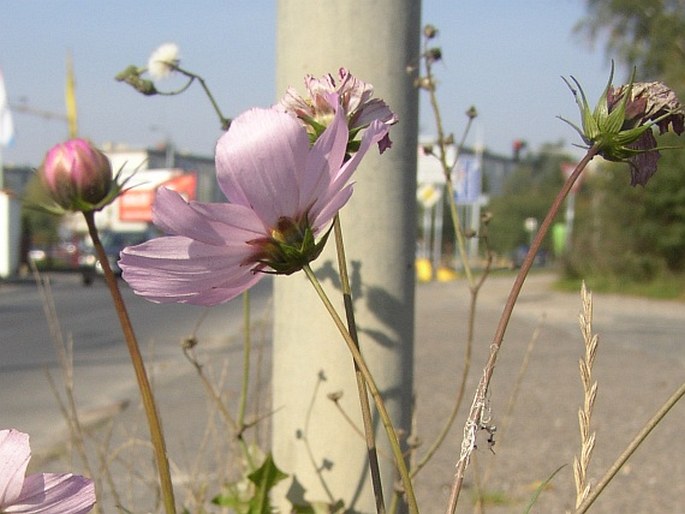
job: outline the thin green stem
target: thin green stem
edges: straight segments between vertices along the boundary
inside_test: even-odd
[[[251,330],[250,310],[251,306],[249,289],[242,293],[243,301],[243,362],[242,383],[237,416],[237,425],[241,431],[244,426],[246,407],[249,385],[250,364],[251,344]]]
[[[590,492],[588,496],[575,511],[576,514],[584,514],[590,507],[621,468],[644,441],[650,433],[661,421],[670,410],[685,394],[685,383],[683,383],[666,401],[648,421],[642,429],[629,444],[600,480],[595,487],[591,488]]]
[[[460,256],[466,277],[470,287],[473,287],[475,281],[466,248],[466,240],[454,196],[455,194],[452,182],[448,179],[446,181],[447,197],[451,220],[454,228],[457,241],[457,245]]]
[[[163,503],[167,514],[176,514],[175,501],[168,460],[165,441],[151,386],[146,371],[142,355],[124,302],[118,286],[117,279],[113,273],[103,246],[100,240],[94,219],[94,212],[84,212],[89,233],[104,273],[105,279],[111,294],[124,336],[133,366],[141,395],[143,405],[146,413],[157,465]]]
[[[378,514],[384,514],[386,511],[381,480],[373,424],[366,385],[363,375],[355,361],[355,372],[362,416],[366,444],[373,489],[376,502],[376,509]],[[342,286],[344,306],[347,320],[348,331],[357,348],[359,348],[358,334],[356,324],[352,299],[350,282],[347,268],[343,237],[339,214],[334,217],[334,232],[340,277]]]
[[[400,475],[401,481],[404,488],[409,509],[411,514],[418,514],[419,510],[411,481],[397,435],[378,388],[372,375],[361,353],[354,340],[349,333],[344,323],[338,314],[309,265],[304,265],[303,270],[329,313],[333,321],[348,347],[364,379],[376,406],[382,423],[385,429],[392,451],[397,469]]]
[[[184,92],[191,86],[195,79],[195,77],[189,76],[188,82],[180,88],[172,91],[159,91],[158,89],[156,94],[163,96],[175,96],[180,94]]]
[[[196,74],[176,66],[175,69],[179,72],[192,79],[198,80],[209,100],[215,112],[219,118],[221,125],[222,130],[227,131],[230,125],[231,120],[223,115],[213,95],[206,84],[205,80],[200,76]]]
[[[490,349],[489,357],[476,390],[470,412],[464,428],[464,437],[462,444],[460,456],[456,466],[455,476],[446,513],[451,514],[455,512],[466,469],[475,445],[475,434],[480,427],[484,412],[485,402],[499,352],[503,339],[515,305],[524,283],[545,237],[570,190],[582,172],[598,152],[598,146],[592,146],[586,153],[564,184],[554,200],[535,237],[516,277],[500,318]]]

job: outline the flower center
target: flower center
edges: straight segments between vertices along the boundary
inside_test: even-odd
[[[306,216],[298,221],[288,217],[281,217],[274,228],[270,229],[270,237],[255,239],[247,243],[255,247],[255,252],[245,264],[258,264],[253,268],[253,272],[272,272],[276,274],[284,274],[288,275],[300,270],[310,262],[317,258],[324,246],[327,238],[327,234],[316,244],[313,231],[310,226]],[[272,270],[265,270],[268,266]]]

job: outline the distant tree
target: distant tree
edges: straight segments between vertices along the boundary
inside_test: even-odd
[[[554,197],[563,183],[561,163],[574,160],[561,151],[558,145],[546,145],[536,154],[530,154],[521,163],[506,183],[502,195],[492,198],[488,208],[494,214],[489,229],[489,240],[494,251],[501,255],[511,255],[519,246],[529,244],[530,235],[524,228],[525,219],[531,217],[541,222],[547,211]]]
[[[659,77],[680,93],[685,91],[685,8],[685,0],[586,0],[587,14],[577,25],[577,30],[592,42],[605,41],[607,54],[631,66],[637,66],[639,79]]]

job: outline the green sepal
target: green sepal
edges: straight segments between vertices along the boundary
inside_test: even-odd
[[[274,240],[270,240],[271,253],[269,256],[258,260],[257,262],[268,267],[272,270],[262,270],[262,272],[276,274],[289,275],[301,270],[303,267],[319,257],[324,248],[330,233],[332,229],[332,225],[321,238],[318,243],[315,240],[313,230],[308,226],[304,229],[301,241],[297,244],[288,243]]]

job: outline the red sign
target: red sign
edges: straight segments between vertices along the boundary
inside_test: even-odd
[[[195,173],[185,173],[148,189],[143,189],[135,187],[125,192],[119,196],[119,217],[120,221],[136,222],[152,222],[152,207],[156,196],[156,192],[159,187],[166,187],[179,193],[188,201],[196,199],[197,177]]]

